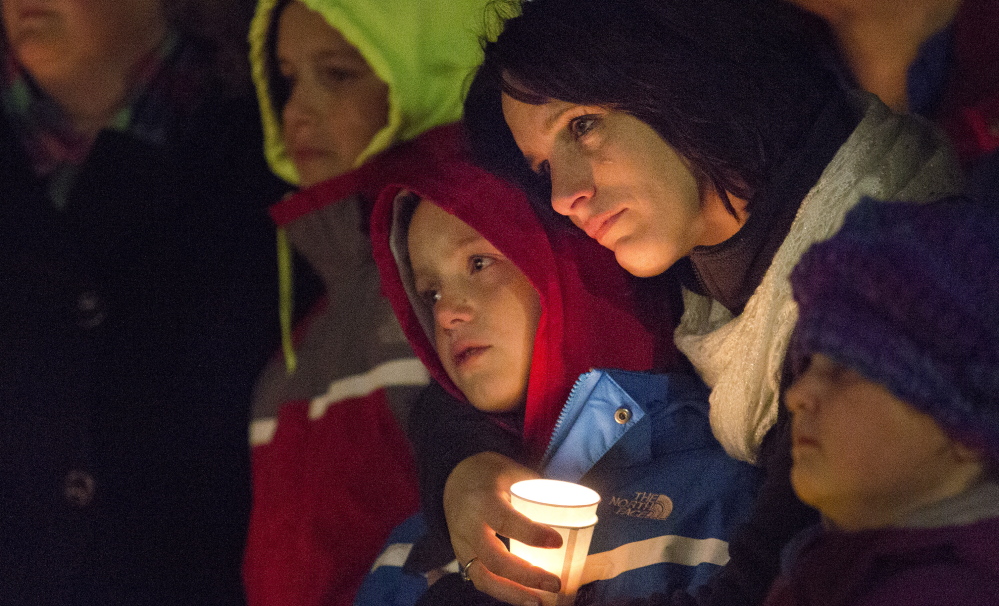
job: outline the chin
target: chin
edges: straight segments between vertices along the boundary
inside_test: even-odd
[[[816,478],[800,465],[800,464],[796,463],[792,466],[790,474],[790,479],[793,490],[802,502],[814,508],[818,508],[823,502],[823,494],[828,493],[828,489],[823,485],[822,481]]]
[[[677,261],[674,258],[669,262],[665,262],[656,255],[652,255],[634,254],[637,252],[623,247],[615,250],[615,257],[619,265],[629,273],[635,277],[644,278],[654,277],[663,273]]]
[[[512,395],[505,393],[494,393],[487,390],[471,390],[467,391],[463,390],[472,406],[483,412],[492,413],[503,413],[512,412],[523,406],[525,394],[518,394]]]

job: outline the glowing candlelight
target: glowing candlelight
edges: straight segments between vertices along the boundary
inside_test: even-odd
[[[555,549],[531,547],[515,540],[510,539],[510,552],[560,577],[562,590],[557,594],[542,592],[542,600],[548,606],[572,605],[579,586],[594,526],[597,521],[596,512],[600,497],[595,491],[580,485],[555,480],[535,479],[515,483],[511,488],[511,503],[514,508],[532,520],[552,527],[562,535],[562,547]]]

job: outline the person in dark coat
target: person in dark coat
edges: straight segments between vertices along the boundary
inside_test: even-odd
[[[278,344],[273,235],[264,207],[283,191],[264,165],[254,97],[223,83],[212,44],[188,35],[172,23],[162,0],[32,3],[3,0],[0,144],[0,285],[0,587],[0,604],[242,604],[240,569],[250,499],[246,431],[253,378]]]

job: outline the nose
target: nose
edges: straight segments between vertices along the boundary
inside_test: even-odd
[[[461,324],[471,321],[473,317],[473,307],[469,298],[462,293],[452,291],[448,292],[442,290],[439,298],[434,307],[434,314],[435,320],[439,327],[446,330],[454,329]]]
[[[818,379],[813,372],[807,370],[799,375],[787,389],[784,394],[784,401],[789,411],[793,414],[806,411],[810,411],[815,409],[821,396],[821,387]]]
[[[580,158],[563,157],[557,163],[549,162],[551,185],[551,201],[553,209],[560,214],[571,217],[578,226],[585,219],[583,215],[587,201],[595,195],[595,185],[592,171],[588,164]]]
[[[282,116],[283,126],[285,130],[290,130],[307,123],[313,115],[314,111],[313,104],[306,86],[300,81],[296,81],[291,87],[289,96],[282,110]]]

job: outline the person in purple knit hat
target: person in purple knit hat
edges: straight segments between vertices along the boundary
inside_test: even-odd
[[[785,399],[792,416],[792,484],[799,497],[822,512],[822,526],[802,532],[785,550],[783,572],[773,586],[765,605],[999,605],[999,488],[996,465],[999,460],[999,209],[952,197],[932,204],[888,203],[865,199],[846,216],[843,227],[834,237],[811,248],[790,275],[800,314],[789,355],[799,372]]]

